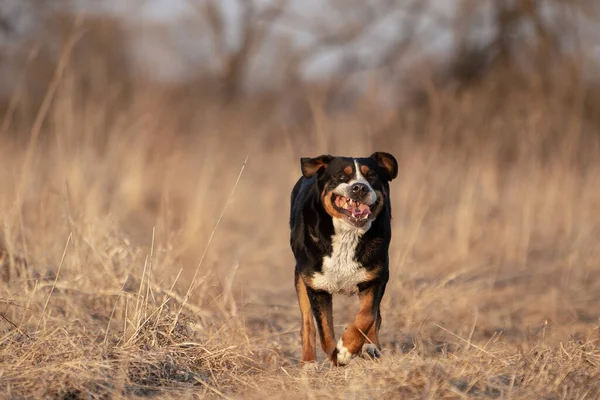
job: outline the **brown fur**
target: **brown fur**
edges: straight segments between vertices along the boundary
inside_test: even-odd
[[[392,179],[396,178],[397,174],[397,163],[394,159],[390,158],[388,154],[379,152],[377,152],[373,154],[376,158],[379,164],[385,168],[388,172],[390,174],[390,178]]]
[[[359,352],[365,342],[367,335],[376,324],[375,324],[377,316],[373,309],[373,293],[371,289],[360,296],[360,309],[353,322],[349,324],[342,337],[342,342],[349,352],[355,354]],[[378,337],[378,329],[374,328],[372,333],[373,339],[369,339],[373,342],[379,342]]]
[[[315,345],[316,333],[313,316],[307,292],[305,283],[301,277],[296,277],[296,286],[302,318],[301,338],[302,340],[302,362],[311,362],[316,360],[316,352]]]
[[[342,218],[342,214],[338,211],[335,208],[333,204],[332,199],[331,193],[328,189],[328,186],[326,185],[321,195],[323,206],[325,210],[328,214],[334,218]]]

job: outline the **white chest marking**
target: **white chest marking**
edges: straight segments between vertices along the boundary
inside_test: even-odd
[[[369,278],[367,271],[354,259],[357,247],[360,239],[366,230],[349,226],[345,221],[334,219],[334,223],[335,233],[332,237],[332,255],[323,257],[322,268],[322,272],[313,274],[312,285],[315,289],[324,290],[330,293],[340,293],[350,295],[357,293],[358,291],[357,285],[368,280]]]

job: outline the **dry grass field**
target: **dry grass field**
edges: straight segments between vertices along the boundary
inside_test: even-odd
[[[446,398],[579,399],[600,397],[600,354],[598,325],[600,314],[600,139],[585,87],[570,79],[557,79],[551,90],[533,77],[510,85],[493,77],[463,92],[429,87],[423,105],[393,111],[375,106],[366,98],[349,111],[329,111],[318,91],[307,93],[301,119],[293,123],[254,104],[222,107],[205,101],[189,104],[151,88],[136,91],[127,101],[116,104],[110,93],[90,98],[80,94],[66,69],[50,89],[32,126],[19,132],[18,112],[6,114],[0,129],[0,203],[2,230],[0,304],[0,391],[3,398],[116,398],[347,399]],[[347,368],[332,368],[320,351],[317,368],[300,369],[300,317],[293,285],[293,259],[288,242],[289,193],[299,174],[299,157],[326,153],[361,156],[376,150],[391,152],[400,162],[400,174],[392,184],[393,239],[390,251],[391,277],[383,303],[382,360],[355,359]],[[340,334],[355,312],[356,299],[334,298],[336,333]]]

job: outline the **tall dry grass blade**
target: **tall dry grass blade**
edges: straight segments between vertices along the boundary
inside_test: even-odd
[[[133,317],[136,321],[135,326],[136,324],[136,330],[139,326],[139,321],[143,320],[146,317],[141,317],[140,314],[143,310],[143,306],[142,302],[143,302],[141,294],[144,288],[144,284],[146,279],[146,275],[149,262],[149,256],[146,256],[142,273],[142,276],[140,280],[140,285],[138,289],[135,310]]]
[[[492,353],[479,346],[475,344],[474,344],[468,340],[461,337],[453,332],[442,326],[438,324],[434,323],[435,326],[443,330],[451,335],[456,338],[462,341],[469,346],[471,346],[475,348],[481,352],[498,361],[508,366],[510,364],[504,360],[498,357]]]
[[[31,338],[26,332],[21,329],[11,320],[2,313],[0,313],[0,317],[8,323],[13,327],[20,333],[27,337],[27,338],[31,339]]]
[[[31,304],[33,300],[33,298],[37,290],[37,288],[38,284],[36,280],[33,290],[30,291],[28,297],[21,319],[19,323],[19,328],[22,329],[27,315],[27,311],[30,310]]]
[[[117,298],[112,308],[107,324],[104,338],[103,343],[106,346],[108,342],[108,337],[110,329],[110,325],[112,321],[117,308],[118,304],[121,300],[127,281],[127,276],[126,276],[121,287],[121,289]]]
[[[148,302],[151,294],[151,279],[153,263],[154,248],[155,242],[155,231],[156,231],[155,227],[153,227],[152,232],[152,236],[150,253],[149,260],[149,266],[147,276],[147,283],[145,300],[146,304],[145,303],[146,308],[148,306]]]
[[[216,231],[234,194],[245,168],[249,159],[249,155],[247,155],[242,166],[232,189],[225,203],[206,244],[197,267],[193,276],[191,283],[180,307],[175,317],[172,328],[171,330],[175,329],[179,317],[188,300],[191,293],[197,283],[197,278],[198,274]]]
[[[228,304],[230,308],[229,312],[231,316],[236,316],[237,312],[237,306],[233,294],[233,282],[235,281],[236,275],[240,265],[238,261],[225,278],[225,284],[223,290],[223,306],[227,308]]]
[[[49,294],[43,307],[41,315],[36,327],[36,331],[38,330],[42,320],[44,318],[45,312],[49,303],[51,297],[56,286],[67,252],[69,244],[72,239],[72,233],[70,233],[67,239],[61,259],[54,281]]]
[[[473,335],[475,331],[476,326],[479,315],[479,311],[478,308],[475,308],[475,314],[472,326],[471,325],[471,330],[470,330],[468,339],[467,340],[469,344],[465,350],[466,351],[470,348],[472,343]]]

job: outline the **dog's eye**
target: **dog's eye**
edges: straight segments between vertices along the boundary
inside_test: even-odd
[[[348,180],[348,176],[344,173],[340,173],[339,175],[338,173],[337,179],[340,181],[344,181]]]

